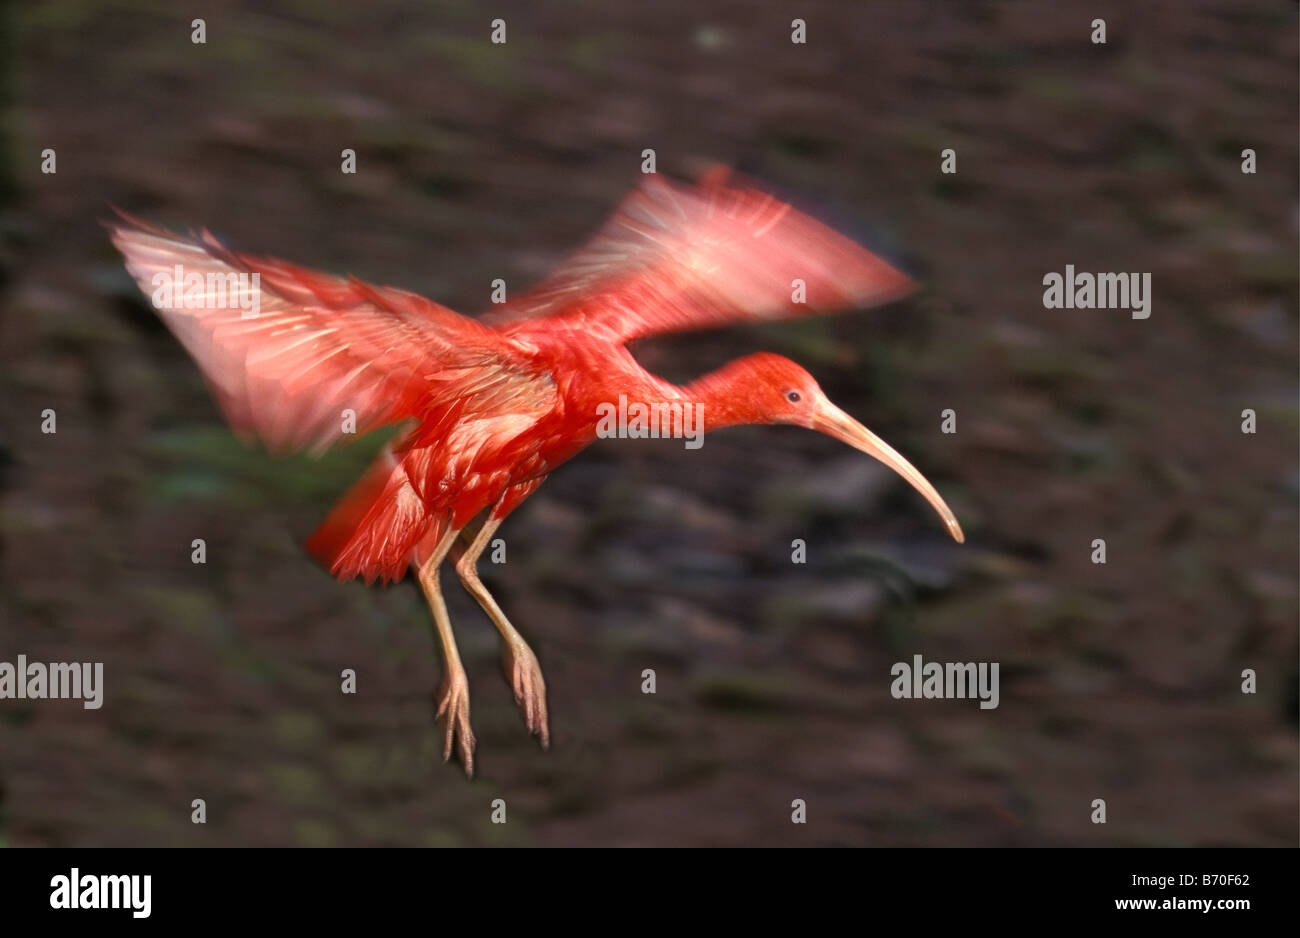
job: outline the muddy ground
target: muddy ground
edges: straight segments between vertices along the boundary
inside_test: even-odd
[[[106,705],[0,700],[0,843],[18,845],[1295,845],[1297,837],[1297,28],[1295,4],[1274,2],[1070,3],[518,3],[279,3],[56,2],[6,7],[4,159],[0,190],[0,660],[103,661]],[[908,455],[950,499],[970,538],[955,546],[913,492],[864,456],[793,427],[727,429],[693,452],[672,441],[603,441],[557,472],[506,525],[507,563],[483,566],[486,581],[537,650],[549,682],[554,748],[545,754],[527,737],[500,674],[494,630],[458,586],[447,590],[470,678],[481,773],[472,783],[441,761],[431,704],[441,671],[418,589],[335,583],[299,545],[379,445],[368,439],[317,462],[245,449],[228,433],[194,366],[129,281],[98,223],[112,203],[174,227],[208,226],[236,246],[416,290],[467,313],[486,308],[493,277],[523,289],[579,243],[636,180],[644,147],[671,173],[703,158],[737,164],[908,266],[926,288],[894,306],[805,323],[731,329],[643,344],[645,365],[680,381],[759,348],[799,359],[835,400]],[[1000,707],[891,698],[890,665],[912,659],[1000,663]],[[1042,277],[1065,268],[1152,273],[1152,314],[1043,308]],[[487,42],[492,15],[507,19],[506,45]],[[807,19],[808,43],[790,43],[791,17]],[[359,694],[340,694],[341,669],[356,669]],[[508,824],[489,823],[492,799],[507,800]],[[358,173],[339,173],[341,149],[356,149]],[[192,16],[206,16],[206,45],[191,43]],[[957,175],[938,172],[943,148],[957,151]],[[206,566],[189,562],[194,537],[208,543]],[[808,563],[789,562],[794,538],[807,541]],[[808,824],[791,824],[792,800],[806,800]],[[207,824],[190,823],[194,798],[206,799]],[[1095,17],[1106,18],[1107,43],[1089,41]],[[1242,149],[1256,150],[1258,172],[1242,174]],[[40,172],[43,149],[56,150],[57,173]],[[1242,694],[1243,669],[1257,672],[1258,693]],[[656,671],[657,694],[640,693],[644,669]],[[44,409],[57,412],[57,434],[41,433]]]

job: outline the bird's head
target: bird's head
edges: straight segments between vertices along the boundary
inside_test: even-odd
[[[929,481],[902,456],[885,442],[830,401],[810,374],[795,362],[772,353],[759,353],[734,361],[725,370],[733,391],[743,395],[744,423],[794,424],[821,432],[872,456],[899,474],[921,493],[942,518],[950,535],[958,542],[964,542],[964,535],[955,516]]]

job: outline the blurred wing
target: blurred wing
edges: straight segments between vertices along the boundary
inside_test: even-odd
[[[722,175],[714,172],[697,186],[674,184],[652,174],[625,200],[596,236],[539,286],[483,319],[514,333],[531,328],[519,322],[546,317],[620,342],[653,334],[751,321],[788,319],[884,303],[913,291],[915,282],[876,255],[828,227],[760,190],[727,186]]]
[[[318,273],[269,258],[258,258],[231,252],[208,233],[186,238],[123,215],[122,221],[109,223],[112,241],[126,258],[126,267],[171,330],[197,362],[232,427],[241,434],[258,436],[273,450],[324,450],[342,438],[423,413],[436,402],[491,390],[496,398],[550,383],[527,368],[528,348],[477,322],[412,293]]]

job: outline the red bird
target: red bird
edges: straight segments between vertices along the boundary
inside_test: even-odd
[[[913,290],[913,282],[874,254],[769,195],[714,171],[691,186],[648,175],[592,240],[536,288],[481,320],[465,317],[418,295],[230,251],[208,233],[184,237],[125,216],[108,226],[128,270],[196,361],[233,429],[278,451],[325,448],[386,424],[409,421],[306,543],[338,579],[399,580],[414,566],[433,615],[446,662],[436,717],[445,718],[444,760],[456,744],[466,772],[472,775],[475,741],[469,719],[468,685],[441,592],[439,568],[449,557],[459,578],[501,632],[505,670],[530,732],[549,745],[545,684],[535,655],[480,581],[475,564],[501,522],[557,467],[595,440],[617,404],[677,420],[688,414],[703,431],[741,424],[793,424],[818,430],[872,455],[900,474],[936,508],[954,539],[964,540],[957,520],[931,484],[897,452],[829,401],[807,371],[786,358],[764,352],[739,359],[682,387],[643,370],[625,345],[644,336],[756,320],[789,319],[888,302]],[[467,524],[486,511],[486,519],[471,537]]]

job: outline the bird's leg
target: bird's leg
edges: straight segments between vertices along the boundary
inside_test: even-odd
[[[469,721],[469,704],[467,676],[461,661],[440,587],[439,567],[455,542],[460,531],[448,531],[438,543],[430,557],[419,566],[419,581],[432,612],[444,655],[444,673],[435,720],[446,716],[444,751],[444,761],[449,759],[454,741],[458,742],[458,751],[467,775],[472,777],[475,740]]]
[[[478,576],[477,561],[503,519],[493,520],[489,517],[466,548],[458,544],[452,549],[455,569],[467,591],[474,597],[499,631],[503,640],[503,666],[518,705],[521,709],[530,732],[538,736],[543,749],[549,748],[549,732],[544,680],[536,656],[520,633],[513,627]]]

